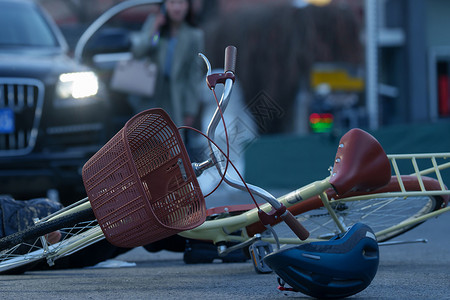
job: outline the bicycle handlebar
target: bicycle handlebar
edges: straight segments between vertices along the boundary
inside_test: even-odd
[[[272,194],[261,188],[250,184],[245,185],[240,182],[230,178],[227,174],[223,174],[221,167],[217,164],[218,160],[214,152],[213,144],[209,141],[210,159],[206,162],[197,164],[198,169],[202,169],[201,165],[207,168],[215,164],[220,176],[223,176],[225,182],[232,187],[242,190],[250,189],[252,193],[260,197],[270,204],[275,210],[283,208],[282,206]],[[228,105],[234,80],[226,77],[226,73],[230,72],[234,74],[236,65],[237,51],[236,47],[232,46],[228,46],[225,50],[224,71],[225,74],[218,74],[225,77],[224,84],[224,90],[219,105],[223,113]],[[288,210],[280,216],[301,240],[305,240],[310,234]],[[207,136],[214,141],[215,131],[221,117],[219,108],[217,108],[211,120],[207,130]],[[208,74],[207,79],[210,74],[211,67],[208,60],[204,55],[200,54],[204,60],[208,68]],[[210,84],[207,80],[209,87],[214,88]]]
[[[287,210],[285,214],[281,215],[281,217],[283,220],[296,235],[302,240],[306,240],[309,236],[309,231],[293,216],[291,212]]]
[[[227,46],[225,50],[225,55],[224,72],[232,72],[234,75],[235,71],[237,54],[237,48],[234,46]]]

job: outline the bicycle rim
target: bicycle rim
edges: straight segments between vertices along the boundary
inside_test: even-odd
[[[61,240],[57,243],[51,245],[44,239],[40,237],[34,237],[26,242],[20,243],[8,249],[0,251],[0,273],[5,274],[10,274],[23,273],[40,262],[45,261],[50,265],[56,260],[67,255],[69,255],[90,245],[104,238],[100,228],[96,220],[93,220],[80,222],[72,226],[63,227],[59,229],[62,236]]]
[[[382,234],[377,234],[382,231],[388,229],[401,223],[405,223],[430,212],[438,208],[438,202],[433,196],[415,196],[403,197],[383,197],[359,200],[344,201],[335,202],[332,206],[339,220],[345,228],[359,222],[366,224],[372,228],[377,235],[378,242],[386,241],[411,229],[421,223],[407,224],[399,229],[386,232]],[[296,216],[296,217],[310,232],[310,238],[315,239],[329,239],[340,232],[338,227],[325,208],[321,207]],[[280,224],[274,227],[278,235],[282,238],[287,238],[294,237],[289,228],[284,224]]]

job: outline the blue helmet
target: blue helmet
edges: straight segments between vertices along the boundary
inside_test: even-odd
[[[273,252],[264,258],[264,262],[283,280],[295,290],[316,298],[342,298],[358,293],[367,287],[374,278],[378,268],[379,260],[379,250],[375,235],[370,227],[361,223],[356,223],[344,233],[338,235],[328,241],[320,242],[314,242]]]

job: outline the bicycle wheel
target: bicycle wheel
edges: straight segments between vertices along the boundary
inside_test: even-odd
[[[358,222],[366,224],[373,229],[379,242],[385,241],[408,231],[421,223],[406,225],[398,229],[386,232],[386,230],[401,223],[406,223],[435,210],[440,207],[442,202],[439,198],[430,196],[411,196],[409,197],[378,197],[367,199],[342,202],[337,202],[332,206],[339,220],[344,227],[348,227]],[[297,216],[297,219],[311,232],[311,238],[326,239],[330,238],[340,232],[337,226],[326,209],[322,207]]]
[[[68,214],[59,218],[55,218],[51,221],[40,223],[25,230],[0,239],[0,273],[5,274],[13,274],[22,273],[45,259],[50,266],[54,261],[62,257],[73,253],[104,238],[91,209],[86,209],[75,213]],[[57,230],[61,232],[61,238],[59,242],[50,245],[42,236]]]
[[[328,199],[333,199],[331,207],[344,228],[359,222],[369,225],[377,235],[378,241],[385,241],[412,229],[424,221],[414,221],[418,218],[442,207],[443,203],[448,203],[448,195],[434,196],[420,194],[421,189],[415,176],[401,176],[407,192],[418,192],[418,194],[405,196],[401,191],[396,177],[392,177],[391,182],[385,187],[369,194],[362,192],[351,193],[345,198],[340,198],[331,190],[327,191]],[[289,209],[296,217],[310,232],[310,239],[328,239],[340,232],[338,227],[318,197],[314,197],[295,205]],[[439,182],[433,178],[423,177],[423,183],[426,191],[441,190]],[[294,238],[293,233],[283,224],[275,225],[276,231],[281,238]],[[247,232],[251,235],[262,231],[261,226],[253,225],[247,227]]]

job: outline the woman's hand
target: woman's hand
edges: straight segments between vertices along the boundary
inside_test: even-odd
[[[50,233],[45,236],[46,239],[49,244],[54,244],[60,241],[62,235],[61,235],[60,231],[55,231]]]
[[[166,16],[162,13],[158,13],[155,18],[154,24],[153,26],[153,30],[151,33],[152,36],[158,33],[160,33],[159,32],[161,28],[166,22]]]

